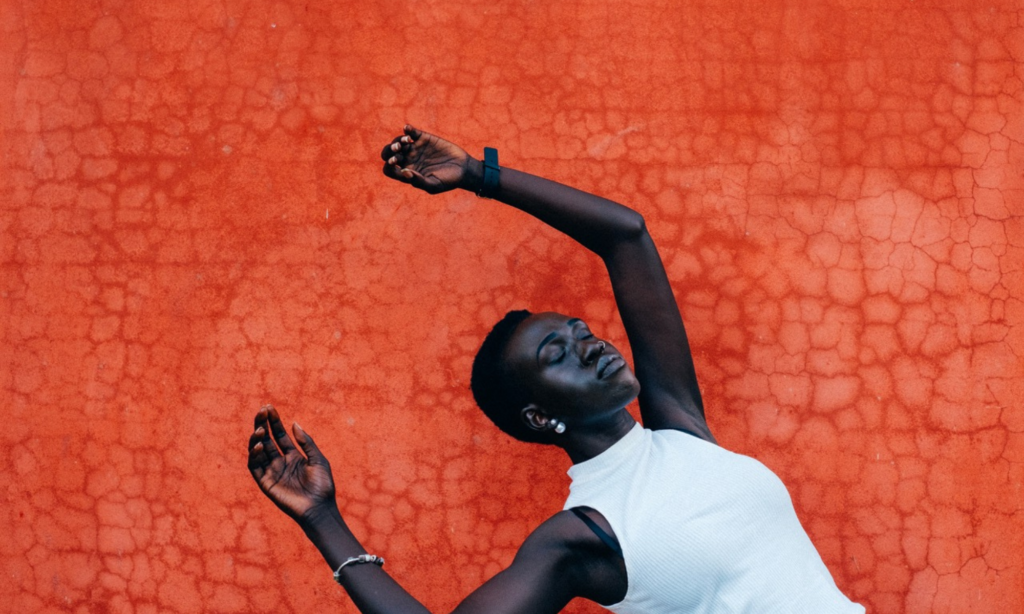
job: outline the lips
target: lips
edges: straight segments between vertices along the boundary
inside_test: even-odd
[[[603,379],[607,376],[616,372],[624,366],[624,362],[621,357],[614,355],[604,355],[597,361],[596,374],[599,379]]]

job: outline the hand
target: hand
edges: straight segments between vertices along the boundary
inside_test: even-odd
[[[383,171],[386,176],[410,184],[431,194],[435,194],[461,187],[473,189],[475,169],[479,162],[470,157],[463,149],[452,143],[434,135],[423,132],[407,124],[404,129],[404,135],[397,137],[383,149],[381,156],[385,163]]]
[[[308,434],[296,423],[292,430],[296,440],[301,448],[300,452],[285,429],[276,409],[269,405],[261,408],[255,416],[254,431],[249,440],[248,469],[260,488],[281,510],[300,523],[311,513],[326,505],[335,506],[335,488],[329,462],[323,455]]]

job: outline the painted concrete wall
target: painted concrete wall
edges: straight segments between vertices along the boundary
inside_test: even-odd
[[[500,147],[502,163],[592,190],[641,210],[662,252],[690,332],[712,428],[725,447],[760,458],[786,481],[802,520],[842,589],[877,613],[1010,612],[1024,610],[1024,278],[1023,17],[1018,2],[630,2],[447,2],[65,1],[0,3],[0,344],[0,535],[0,610],[12,612],[354,612],[301,532],[261,497],[245,470],[245,445],[255,409],[270,401],[313,433],[334,463],[346,517],[397,578],[434,610],[444,610],[507,563],[530,528],[561,507],[567,458],[504,438],[474,408],[467,386],[472,354],[490,325],[509,308],[551,309],[579,315],[622,347],[625,338],[599,260],[524,215],[466,193],[429,198],[381,177],[378,150],[407,121],[448,136],[478,154],[486,144]]]

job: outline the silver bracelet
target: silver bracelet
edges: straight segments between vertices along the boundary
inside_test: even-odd
[[[384,558],[376,555],[368,554],[363,554],[353,557],[351,557],[346,560],[335,570],[333,575],[334,579],[338,584],[342,584],[340,573],[346,566],[371,563],[382,567],[385,561]]]

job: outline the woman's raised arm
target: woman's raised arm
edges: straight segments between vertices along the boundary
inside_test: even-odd
[[[532,215],[574,239],[601,257],[608,271],[617,303],[633,352],[635,372],[641,385],[639,404],[645,426],[652,429],[672,428],[682,430],[714,442],[707,425],[691,354],[682,319],[659,254],[640,214],[625,206],[565,185],[506,167],[501,167],[499,184],[490,196]],[[478,192],[483,182],[483,165],[456,145],[407,125],[403,135],[395,138],[382,152],[385,175],[431,193],[438,193],[457,188]]]

